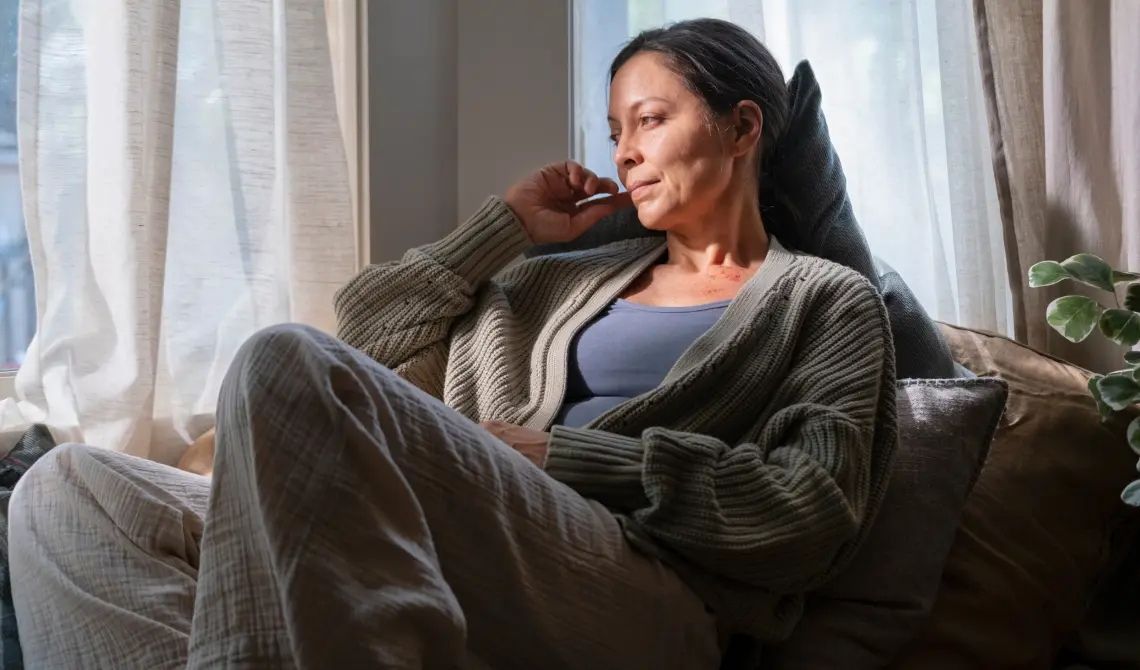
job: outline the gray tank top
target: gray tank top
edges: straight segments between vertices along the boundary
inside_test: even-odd
[[[569,350],[567,386],[564,401],[555,423],[571,427],[582,427],[613,407],[659,386],[683,353],[718,320],[731,300],[689,307],[656,307],[642,305],[618,299],[578,333]]]

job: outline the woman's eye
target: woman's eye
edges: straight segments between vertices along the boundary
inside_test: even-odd
[[[663,117],[652,115],[645,115],[638,118],[638,123],[639,127],[652,127],[663,121]],[[619,142],[621,135],[615,132],[609,136],[609,141],[615,145]]]

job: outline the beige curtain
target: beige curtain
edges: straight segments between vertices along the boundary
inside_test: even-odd
[[[1046,259],[1061,260],[1080,251],[1097,254],[1115,266],[1140,270],[1140,67],[1140,2],[1128,0],[975,0],[974,9],[988,103],[991,137],[1014,301],[1015,333],[1020,340],[1088,368],[1101,371],[1120,368],[1120,348],[1097,336],[1075,346],[1048,328],[1043,317],[1048,302],[1077,288],[1069,283],[1045,289],[1029,289],[1025,277],[1031,264]],[[1111,305],[1112,297],[1090,291],[1086,292]]]
[[[1114,266],[1140,270],[1140,66],[1140,3],[1135,0],[1048,0],[1044,8],[1044,88],[1046,144],[1046,186],[1047,202],[1045,225],[1058,250],[1088,251],[1099,255]],[[1121,368],[1120,348],[1097,337],[1081,345],[1061,344],[1089,368],[1101,371]]]
[[[35,281],[38,328],[16,381],[18,398],[0,401],[0,431],[20,431],[32,421],[49,425],[58,440],[79,441],[169,463],[176,462],[188,443],[213,425],[217,393],[232,356],[249,335],[271,324],[292,320],[334,331],[333,294],[356,270],[355,226],[323,4],[304,0],[68,0],[22,0],[19,47],[19,154],[27,231]]]

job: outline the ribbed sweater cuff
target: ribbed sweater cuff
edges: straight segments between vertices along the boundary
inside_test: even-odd
[[[533,245],[524,228],[513,212],[501,199],[492,196],[487,199],[479,210],[456,229],[439,241],[425,246],[421,249],[449,270],[464,278],[470,285],[477,286],[488,280]]]
[[[566,484],[585,497],[597,500],[612,509],[627,511],[646,508],[649,504],[642,485],[644,450],[641,440],[602,431],[555,426],[551,431],[545,469],[553,478]]]

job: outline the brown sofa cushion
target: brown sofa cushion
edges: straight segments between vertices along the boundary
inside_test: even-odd
[[[898,384],[899,444],[883,504],[865,544],[846,571],[808,598],[803,617],[787,642],[763,650],[761,667],[765,670],[816,670],[821,669],[870,670],[884,667],[917,632],[930,610],[963,507],[985,459],[1006,400],[1006,386],[996,379],[905,380]]]
[[[1120,502],[1120,491],[1135,475],[1135,457],[1124,441],[1129,412],[1103,424],[1087,391],[1087,373],[1003,337],[942,325],[956,360],[977,374],[999,376],[1009,383],[1009,403],[985,466],[968,502],[944,571],[938,597],[922,632],[891,666],[897,670],[922,670],[1006,668],[1050,668],[1063,641],[1080,627],[1091,592],[1109,557],[1110,540],[1115,530],[1133,524],[1137,511]]]

